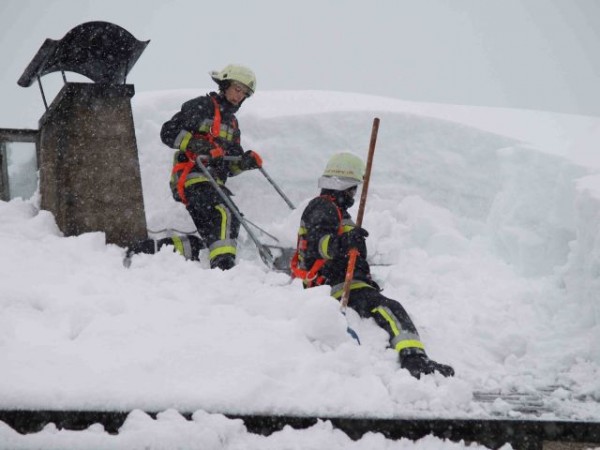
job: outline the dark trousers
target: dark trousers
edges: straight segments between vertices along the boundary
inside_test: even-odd
[[[181,254],[186,259],[195,261],[199,261],[199,253],[204,247],[202,240],[193,235],[176,235],[158,240],[151,239],[147,239],[135,242],[128,246],[126,256],[126,265],[130,262],[133,255],[142,253],[149,254],[154,254],[165,246],[173,247],[173,250]]]
[[[386,297],[380,293],[377,289],[365,287],[356,289],[350,291],[348,306],[356,311],[361,317],[368,318],[373,318],[378,325],[387,332],[390,337],[390,346],[400,352],[424,352],[424,348],[419,336],[416,328],[410,317],[402,305],[397,301]]]
[[[236,242],[239,232],[240,224],[236,217],[224,203],[223,200],[212,186],[207,182],[201,182],[188,187],[185,192],[188,202],[187,209],[197,229],[199,234],[209,249],[211,261],[221,255],[229,255],[235,257],[237,243]],[[224,188],[223,191],[227,194],[228,191]]]

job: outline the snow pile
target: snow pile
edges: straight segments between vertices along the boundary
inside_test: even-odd
[[[245,217],[272,233],[286,246],[294,246],[301,210],[317,192],[316,181],[331,154],[349,150],[365,157],[373,118],[380,117],[381,123],[364,225],[370,232],[368,244],[375,275],[387,296],[399,300],[411,315],[432,358],[453,365],[458,375],[450,380],[436,375],[417,381],[398,367],[395,352],[386,348],[386,335],[371,320],[363,320],[351,311],[345,319],[325,287],[306,291],[283,275],[267,272],[243,231],[237,266],[229,272],[210,271],[205,258],[199,263],[187,262],[169,251],[135,257],[129,270],[121,265],[123,249],[105,244],[102,232],[64,239],[49,213],[36,210],[36,200],[0,202],[0,356],[4,370],[0,382],[0,408],[169,410],[216,413],[296,414],[380,417],[520,417],[502,402],[486,404],[475,401],[477,391],[552,391],[544,418],[598,419],[600,415],[600,313],[596,298],[600,287],[600,165],[592,150],[597,146],[600,119],[535,112],[426,105],[358,95],[312,92],[259,92],[244,105],[239,115],[244,147],[260,152],[267,170],[298,208],[292,212],[259,172],[247,173],[228,182]],[[148,226],[158,238],[175,230],[192,231],[194,225],[182,205],[174,202],[167,186],[173,152],[160,143],[159,128],[187,99],[205,92],[201,90],[136,94],[134,110]],[[271,445],[286,434],[330,440],[327,449],[350,445],[325,423],[308,432],[286,430],[269,439],[250,437],[248,447]],[[440,448],[441,440],[433,443],[381,443],[389,448]],[[200,412],[181,434],[194,433],[199,422],[226,420]],[[346,334],[347,321],[361,336],[361,347]],[[164,421],[177,423],[176,413],[165,412]],[[1,439],[17,439],[0,427]],[[365,438],[384,442],[380,435]]]

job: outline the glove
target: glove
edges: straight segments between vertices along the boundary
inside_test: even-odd
[[[352,230],[345,234],[347,239],[347,243],[348,249],[353,248],[359,248],[365,245],[365,238],[369,235],[368,231],[360,227],[356,227],[352,229]]]
[[[255,152],[251,150],[247,150],[242,156],[239,165],[242,170],[249,170],[258,168],[262,167],[262,158]]]
[[[201,164],[211,166],[217,166],[223,161],[224,153],[223,149],[220,147],[216,147],[209,151],[209,155],[205,154],[199,155],[196,159],[196,164],[201,165]]]
[[[445,377],[454,376],[454,370],[451,366],[435,362],[422,353],[414,353],[401,357],[401,367],[409,371],[412,376],[418,379],[420,379],[421,374],[430,374],[437,371]]]
[[[369,234],[366,230],[360,227],[355,227],[350,231],[341,235],[336,237],[332,243],[330,253],[334,258],[345,257],[350,249],[354,248],[358,249],[360,254],[364,259],[366,256],[366,246],[365,239]]]

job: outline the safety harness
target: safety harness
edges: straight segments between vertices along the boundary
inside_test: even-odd
[[[177,188],[177,192],[181,201],[186,205],[189,203],[185,194],[185,186],[187,177],[194,167],[196,163],[196,155],[189,150],[185,150],[185,160],[174,164],[172,171],[172,177],[178,175]],[[192,138],[197,139],[203,139],[208,141],[211,145],[211,156],[224,155],[223,149],[216,143],[215,139],[220,136],[221,126],[221,114],[218,102],[214,97],[211,97],[214,107],[214,117],[212,125],[207,133],[194,133]]]
[[[307,288],[324,284],[326,280],[319,272],[327,260],[323,258],[316,259],[311,268],[307,270],[300,267],[300,259],[304,259],[301,253],[304,253],[308,248],[307,230],[302,225],[298,233],[297,247],[290,263],[292,277],[302,279],[305,287]],[[342,214],[341,210],[336,203],[333,196],[323,195],[319,197],[331,202],[335,206],[339,221],[337,233],[338,236],[344,234],[344,228],[342,220]]]

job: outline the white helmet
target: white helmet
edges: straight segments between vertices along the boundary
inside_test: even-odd
[[[319,178],[318,187],[322,189],[329,189],[342,191],[358,185],[362,183],[365,171],[365,165],[361,158],[349,152],[342,152],[336,154],[331,157],[327,164],[323,175]]]
[[[244,85],[249,89],[252,95],[256,89],[256,78],[254,72],[245,66],[230,64],[220,71],[212,71],[208,73],[216,83],[220,85],[226,81],[236,81]]]

